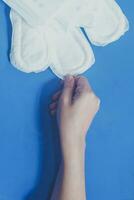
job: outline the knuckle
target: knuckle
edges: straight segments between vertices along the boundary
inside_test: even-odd
[[[85,88],[84,90],[85,94],[89,95],[93,92],[92,91],[88,89],[90,88]]]
[[[96,97],[93,91],[92,90],[88,90],[87,92],[87,96],[88,95],[90,99],[95,99]]]
[[[99,98],[97,96],[97,107],[99,110],[101,102]]]
[[[79,80],[86,81],[88,80],[83,76],[81,76],[80,75]]]
[[[99,97],[97,97],[93,91],[89,91],[87,92],[89,99],[90,97],[90,100],[94,101],[97,106],[97,107],[101,107],[100,106],[101,101],[100,101]]]
[[[99,110],[100,106],[100,100],[97,96],[95,99],[95,105],[97,112]]]

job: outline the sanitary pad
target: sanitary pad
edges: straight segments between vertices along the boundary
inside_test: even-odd
[[[70,30],[56,20],[51,21],[50,26],[39,26],[35,28],[30,26],[15,12],[11,10],[11,20],[13,29],[12,40],[11,55],[10,53],[11,62],[14,66],[22,71],[29,73],[30,72],[39,72],[45,70],[49,65],[57,76],[62,77],[68,74],[77,75],[87,70],[94,62],[94,55],[91,48],[88,44],[80,29],[76,28]]]
[[[57,18],[61,21],[73,27],[73,26],[82,27],[84,28],[90,41],[95,45],[100,46],[104,46],[119,39],[129,28],[129,24],[127,19],[125,15],[123,13],[121,9],[115,0],[77,0],[77,3],[74,3],[73,6],[70,4],[64,8],[64,11],[57,14]],[[69,11],[71,10],[72,12]]]
[[[2,0],[6,3],[12,8],[20,14],[20,16],[24,16],[23,17],[26,21],[28,23],[33,26],[40,25],[46,22],[48,18],[54,15],[55,11],[60,8],[65,0]]]
[[[125,32],[129,30],[129,25],[128,21],[126,17],[123,13],[119,6],[116,2],[115,0],[93,0],[93,1],[97,6],[95,7],[95,11],[93,14],[92,18],[94,19],[93,21],[93,25],[89,27],[85,20],[85,30],[91,42],[95,45],[100,46],[104,46],[120,38]],[[91,0],[87,0],[89,1]]]
[[[118,39],[128,30],[129,26],[128,22],[125,16],[118,5],[114,0],[64,0],[61,4],[60,0],[51,0],[49,5],[53,2],[58,2],[52,6],[51,11],[57,7],[54,14],[51,12],[47,13],[46,16],[42,13],[39,15],[38,11],[41,9],[37,10],[38,18],[38,22],[43,23],[39,26],[36,20],[31,21],[29,16],[26,18],[28,15],[23,15],[23,12],[19,11],[25,7],[18,7],[12,6],[19,13],[18,15],[15,11],[11,11],[11,18],[13,29],[12,39],[11,60],[12,64],[19,69],[26,72],[38,72],[44,70],[50,65],[52,70],[57,76],[62,77],[68,74],[76,75],[81,73],[85,71],[92,66],[95,60],[93,52],[84,35],[81,31],[80,27],[85,28],[87,35],[92,43],[96,45],[103,46],[108,44]],[[33,10],[32,14],[29,14],[31,17],[34,12]],[[17,1],[10,0],[10,1],[15,2]],[[45,1],[45,2],[47,6],[47,1]]]

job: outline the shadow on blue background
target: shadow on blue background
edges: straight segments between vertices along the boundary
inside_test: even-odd
[[[0,189],[0,199],[22,199],[26,200],[49,199],[52,191],[54,181],[56,177],[60,159],[60,154],[58,133],[55,118],[51,118],[48,109],[52,94],[60,88],[60,81],[48,72],[48,79],[44,80],[44,75],[38,79],[38,74],[31,75],[31,82],[29,86],[29,91],[27,91],[28,87],[29,75],[19,72],[19,73],[11,67],[8,70],[9,62],[9,57],[11,42],[11,32],[12,34],[11,24],[9,20],[9,8],[3,4],[1,4],[4,16],[6,13],[4,24],[5,30],[0,29],[3,34],[3,41],[5,53],[1,60],[1,66],[7,67],[1,69],[3,75],[0,79],[1,96],[0,105],[1,103],[0,124],[0,134],[3,133],[7,135],[6,144],[4,142],[5,138],[1,134],[1,140],[2,144],[0,145],[1,153],[1,159],[3,156],[3,166],[0,167],[1,180],[4,179],[4,181],[0,182],[0,186],[3,185]],[[34,182],[31,187],[29,183],[33,180],[22,179],[21,176],[30,176],[31,174],[34,178]],[[20,96],[20,103],[17,106],[16,97]],[[4,122],[2,127],[3,113],[6,114]],[[6,171],[6,165],[11,165]],[[18,75],[18,79],[14,79],[16,76],[16,72]],[[28,98],[23,97],[23,92]],[[26,186],[20,186],[23,182]],[[9,124],[7,123],[8,119],[7,114],[9,117]],[[5,83],[5,76],[8,81]],[[34,96],[34,91],[38,92]],[[41,79],[41,83],[37,82]],[[33,86],[35,90],[31,90]],[[31,105],[32,109],[28,109]],[[11,142],[11,146],[9,145],[9,141]],[[29,107],[27,103],[29,100]],[[19,109],[14,110],[15,107]],[[4,62],[5,59],[8,62]],[[23,88],[25,90],[19,90]],[[20,114],[24,112],[24,115]],[[23,128],[21,125],[23,122]],[[34,129],[32,126],[34,123]],[[14,161],[14,155],[16,156]],[[8,177],[8,171],[10,175]]]
[[[58,130],[56,120],[54,116],[53,120],[50,116],[49,111],[49,104],[53,93],[53,89],[51,88],[51,84],[53,84],[54,80],[53,80],[45,84],[45,85],[42,90],[40,99],[38,112],[39,116],[37,116],[38,126],[40,134],[39,139],[39,149],[38,166],[39,164],[37,179],[35,188],[33,189],[32,190],[26,199],[26,200],[30,200],[47,199],[49,200],[52,192],[53,184],[56,178],[58,167],[59,169],[60,155],[60,148]],[[59,83],[56,88],[56,90],[59,86]],[[47,94],[46,96],[46,92],[47,90]]]
[[[9,62],[9,56],[11,41],[11,25],[9,19],[9,9],[0,0],[0,199],[5,200],[48,200],[50,196],[60,160],[59,140],[57,136],[58,133],[55,119],[50,117],[48,109],[52,94],[60,88],[60,82],[49,69],[44,72],[37,74],[25,74],[15,69]],[[90,130],[87,140],[86,165],[86,178],[87,200],[134,200],[134,102],[134,14],[133,9],[134,5],[134,1],[118,1],[130,21],[130,31],[119,40],[103,48],[93,47],[96,58],[96,63],[92,68],[84,74],[90,82],[94,90],[101,100],[101,108]]]

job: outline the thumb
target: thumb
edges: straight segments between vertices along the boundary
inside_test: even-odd
[[[64,82],[64,86],[62,94],[62,98],[65,104],[71,104],[73,93],[74,89],[75,81],[73,76],[66,76]]]

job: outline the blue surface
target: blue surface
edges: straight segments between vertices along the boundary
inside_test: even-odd
[[[57,168],[59,161],[60,153],[58,147],[57,127],[54,119],[49,116],[48,107],[51,95],[59,88],[59,80],[48,70],[39,74],[25,74],[13,68],[9,62],[8,57],[11,40],[11,26],[8,17],[9,9],[0,0],[0,200],[43,200],[47,199],[51,191]],[[133,12],[134,4],[133,0],[127,1],[120,1],[119,2],[130,22],[130,31],[118,41],[104,48],[93,47],[96,57],[96,63],[92,69],[88,71],[85,75],[90,81],[95,91],[102,100],[101,109],[94,122],[91,128],[90,133],[87,138],[86,171],[87,200],[134,200],[134,10]]]

